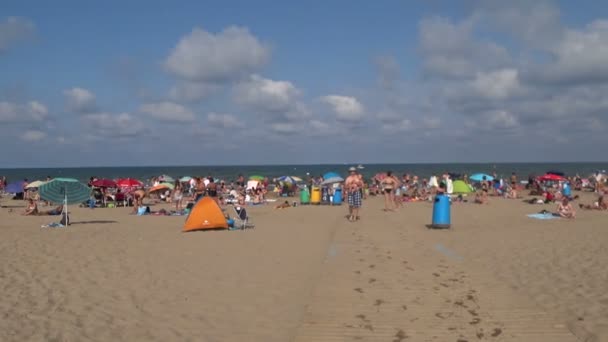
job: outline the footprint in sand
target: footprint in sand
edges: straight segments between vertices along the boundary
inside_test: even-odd
[[[369,282],[370,284],[376,282],[376,279],[375,278],[371,278],[368,280],[368,284]]]
[[[402,330],[400,328],[394,336],[395,338],[394,340],[393,338],[393,342],[400,342],[408,338],[407,334]]]
[[[372,264],[370,265],[369,266],[370,270],[371,269],[375,268],[375,266],[376,265]]]
[[[355,288],[354,291],[361,293],[365,292],[362,290],[364,289],[359,288]]]
[[[497,337],[502,333],[502,329],[498,328],[495,328],[492,333],[491,336],[493,337]]]
[[[384,302],[385,304],[385,301],[381,299],[376,299],[375,304],[374,302],[374,306],[379,306],[383,304]]]

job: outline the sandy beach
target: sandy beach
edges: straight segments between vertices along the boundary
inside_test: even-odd
[[[430,230],[431,203],[408,203],[396,212],[383,212],[381,198],[365,200],[361,221],[352,223],[345,221],[346,207],[304,206],[274,211],[272,205],[250,207],[255,230],[181,233],[184,217],[132,216],[127,208],[72,209],[72,225],[67,228],[40,228],[44,224],[56,221],[55,217],[22,217],[23,202],[2,199],[0,213],[0,286],[3,296],[0,306],[0,341],[412,341],[608,341],[607,250],[604,245],[608,238],[608,212],[579,211],[576,220],[534,220],[525,215],[545,209],[554,210],[554,205],[530,205],[520,201],[492,198],[490,205],[452,204],[452,230]],[[581,201],[591,203],[594,195],[585,193]]]

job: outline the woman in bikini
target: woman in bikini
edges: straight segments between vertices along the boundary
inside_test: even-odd
[[[604,201],[604,196],[602,195],[603,196],[599,196],[598,201],[590,205],[579,204],[580,209],[591,210],[608,210],[608,203]]]
[[[557,211],[557,213],[560,217],[565,218],[574,219],[576,215],[576,214],[572,206],[569,202],[568,198],[564,197],[558,206]]]
[[[395,177],[393,176],[391,171],[387,172],[387,176],[383,179],[381,183],[384,195],[385,201],[385,206],[384,211],[392,211],[395,207],[395,189],[398,187],[399,183]]]
[[[174,187],[172,196],[175,203],[175,205],[176,211],[180,211],[182,209],[183,191],[181,183],[177,180]]]
[[[27,216],[31,216],[36,215],[38,214],[38,210],[36,202],[32,199],[29,199],[28,201],[28,205],[24,213],[22,213],[22,215]]]

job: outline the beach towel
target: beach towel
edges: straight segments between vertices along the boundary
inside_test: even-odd
[[[59,228],[66,227],[63,224],[54,222],[46,225],[42,225],[41,228]]]
[[[556,219],[560,217],[556,216],[555,216],[551,213],[537,213],[533,214],[528,214],[527,216],[531,218],[543,220]]]

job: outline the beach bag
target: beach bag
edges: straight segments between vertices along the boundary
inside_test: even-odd
[[[140,216],[145,215],[147,211],[147,207],[142,207],[144,206],[140,207],[139,207],[137,211],[137,215]]]

